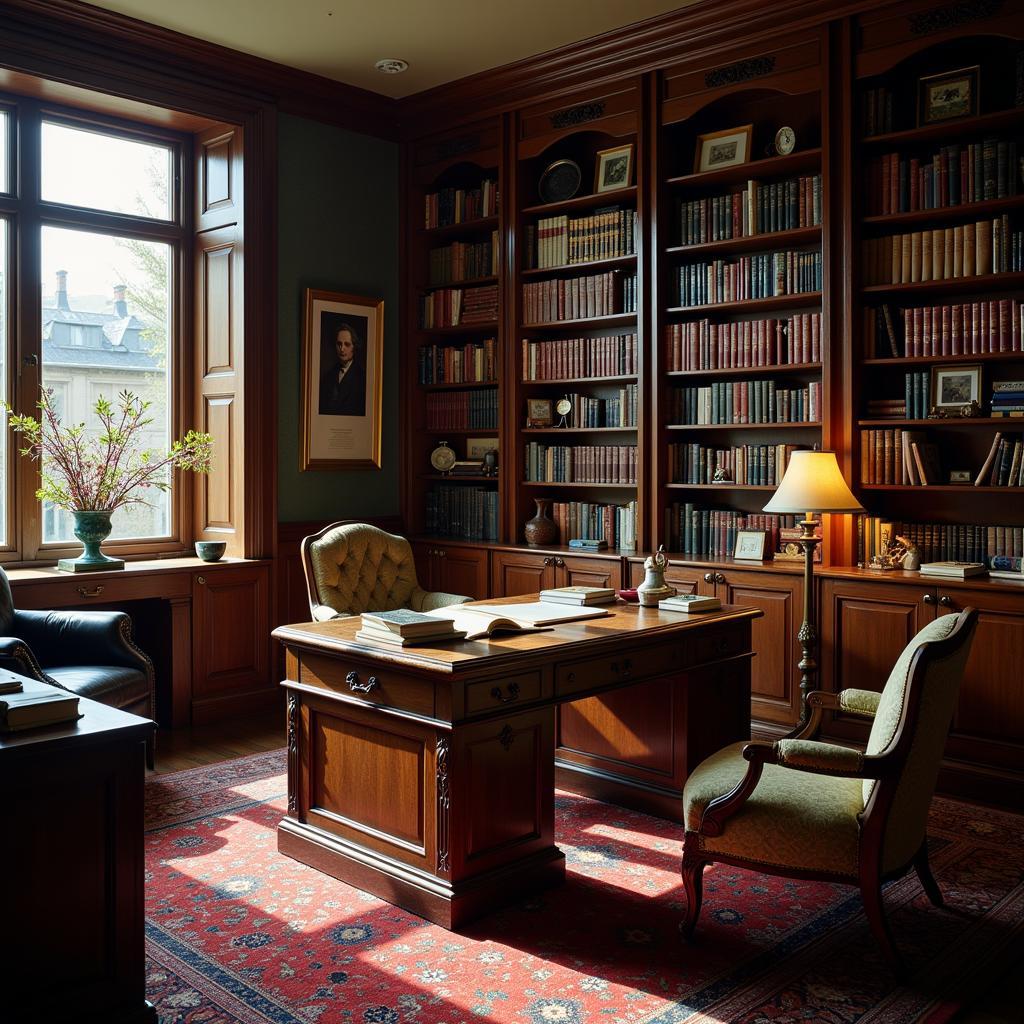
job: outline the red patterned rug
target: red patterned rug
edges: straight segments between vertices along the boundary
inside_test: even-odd
[[[556,834],[568,861],[567,884],[479,921],[462,933],[451,933],[276,853],[276,832],[285,800],[284,751],[153,778],[148,782],[147,891],[148,991],[164,1024],[445,1024],[486,1020],[524,1024],[705,1024],[720,1022],[875,1024],[944,1020],[1020,953],[1024,931],[1024,818],[936,799],[930,829],[933,870],[948,899],[945,910],[929,905],[914,875],[887,886],[886,900],[897,941],[913,968],[912,982],[898,987],[880,960],[853,888],[779,879],[720,865],[708,870],[698,944],[685,946],[676,932],[682,906],[679,827],[649,816],[566,794],[558,794]]]

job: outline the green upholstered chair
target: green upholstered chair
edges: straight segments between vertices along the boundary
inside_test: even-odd
[[[319,621],[359,614],[365,611],[380,611],[407,608],[422,612],[473,600],[465,596],[423,590],[418,584],[412,548],[407,540],[368,524],[355,522],[337,522],[302,540],[301,553],[312,617]]]
[[[837,694],[818,691],[808,694],[809,714],[805,727],[788,740],[732,744],[701,763],[688,779],[684,792],[685,836],[682,871],[688,909],[680,930],[690,939],[701,909],[703,869],[710,863],[719,862],[779,875],[859,885],[870,926],[887,959],[899,973],[903,970],[884,913],[880,885],[914,867],[932,904],[941,905],[942,896],[928,866],[926,828],[928,811],[978,614],[970,607],[960,613],[942,616],[925,626],[902,651],[882,692],[847,690]],[[814,740],[824,711],[837,711],[873,719],[865,752]]]

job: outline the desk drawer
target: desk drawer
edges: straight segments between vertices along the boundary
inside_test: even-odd
[[[740,631],[735,628],[712,631],[698,631],[686,637],[679,645],[679,668],[687,668],[729,658],[750,651],[750,633],[748,622],[746,630]]]
[[[18,582],[13,585],[15,605],[27,609],[88,608],[90,604],[104,604],[153,598],[191,597],[192,574],[187,572],[153,574],[127,573],[114,577],[104,574],[102,579],[90,579],[87,573],[63,578],[29,582]]]
[[[610,655],[599,658],[586,659],[558,664],[555,673],[555,692],[558,698],[612,684],[631,682],[664,674],[676,668],[679,662],[678,649],[676,645],[663,645],[656,647],[632,652],[627,655]]]
[[[541,698],[541,676],[539,672],[521,674],[511,677],[501,677],[490,680],[483,680],[468,684],[465,693],[465,712],[468,717],[482,714],[504,708],[512,709]]]
[[[303,654],[300,660],[298,681],[308,685],[318,686],[347,700],[379,706],[386,706],[424,716],[434,716],[434,690],[432,681],[406,677],[385,669],[350,663],[344,657],[332,658],[311,654]]]

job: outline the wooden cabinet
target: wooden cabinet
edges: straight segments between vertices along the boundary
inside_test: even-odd
[[[489,597],[488,551],[484,549],[448,545],[443,542],[417,542],[413,546],[418,582],[423,589],[467,596],[477,600]]]
[[[618,556],[596,557],[551,554],[542,551],[516,550],[499,550],[491,553],[491,596],[500,597],[535,593],[543,589],[567,586],[598,586],[618,589],[622,587],[622,562]]]

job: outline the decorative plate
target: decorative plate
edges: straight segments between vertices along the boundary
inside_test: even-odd
[[[430,453],[430,461],[433,468],[437,471],[443,473],[450,471],[456,460],[455,452],[448,446],[447,442],[443,442]]]
[[[556,401],[555,408],[556,413],[560,416],[567,416],[572,410],[572,402],[568,397],[564,397]]]
[[[579,166],[575,161],[568,159],[559,159],[550,164],[543,172],[538,183],[538,193],[543,203],[551,203],[563,201],[572,198],[578,192],[582,179],[582,173]]]

